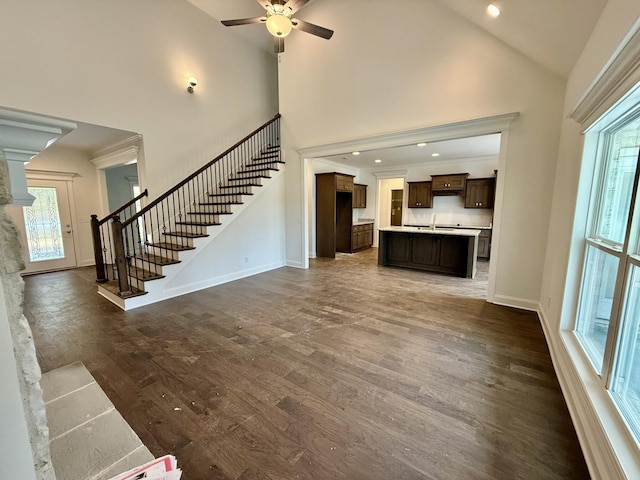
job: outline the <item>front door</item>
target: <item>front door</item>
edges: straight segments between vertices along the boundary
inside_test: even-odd
[[[67,182],[58,180],[28,180],[28,192],[35,197],[33,205],[29,207],[9,206],[7,210],[18,228],[25,251],[25,268],[24,273],[32,273],[76,267],[76,261]]]
[[[391,226],[402,226],[402,216],[403,194],[403,190],[401,189],[399,190],[392,190],[391,209]]]

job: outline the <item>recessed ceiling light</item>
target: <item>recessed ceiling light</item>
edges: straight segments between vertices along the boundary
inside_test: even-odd
[[[380,163],[383,161],[380,159],[375,159],[374,162],[376,163]]]
[[[355,156],[360,155],[361,152],[357,151],[353,151],[355,152],[351,152],[353,153],[351,154]]]
[[[487,10],[488,14],[492,17],[494,18],[498,17],[501,13],[501,9],[495,4],[492,3],[488,5]]]
[[[419,147],[423,147],[427,145],[426,143],[422,142],[420,143],[418,143],[417,146]]]
[[[441,155],[438,153],[432,153],[431,156],[433,157],[437,157]]]

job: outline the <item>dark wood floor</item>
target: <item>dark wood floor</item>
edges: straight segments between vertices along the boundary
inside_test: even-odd
[[[188,479],[589,479],[588,472],[535,314],[486,303],[486,263],[476,281],[376,266],[376,249],[352,255],[340,255],[336,260],[314,259],[309,270],[284,268],[125,313],[97,295],[90,268],[26,277],[25,313],[32,325],[43,372],[78,360],[83,361],[122,414],[154,454],[175,453]]]

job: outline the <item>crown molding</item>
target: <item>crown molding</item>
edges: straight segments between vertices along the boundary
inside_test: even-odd
[[[469,120],[447,124],[389,133],[340,142],[297,149],[301,158],[318,158],[358,151],[397,147],[422,142],[431,142],[482,135],[500,133],[510,130],[512,122],[518,117],[519,112]]]
[[[92,152],[92,156],[96,159],[109,155],[113,153],[129,149],[130,148],[135,147],[139,149],[142,144],[142,135],[136,134],[126,139],[116,143],[103,148],[94,152]]]
[[[73,177],[78,177],[80,174],[72,172],[52,171],[46,170],[26,169],[25,174],[27,179],[42,180],[59,180],[72,181]]]
[[[139,150],[139,146],[129,146],[129,147],[113,151],[104,155],[89,160],[99,169],[106,169],[112,167],[135,162],[138,158]]]
[[[568,117],[581,124],[585,123],[609,101],[612,97],[617,98],[619,94],[618,89],[623,86],[634,74],[640,70],[640,19],[638,19],[618,47],[610,59],[584,94],[570,113]]]

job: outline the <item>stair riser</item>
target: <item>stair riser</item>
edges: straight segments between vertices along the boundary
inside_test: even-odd
[[[202,213],[196,214],[187,214],[185,221],[189,222],[202,223],[221,223],[219,215]]]
[[[255,179],[255,180],[272,178],[263,170],[257,170],[255,171],[247,171],[249,172],[240,171],[236,174],[232,180],[237,179],[244,179],[251,178],[259,175],[259,179]]]

